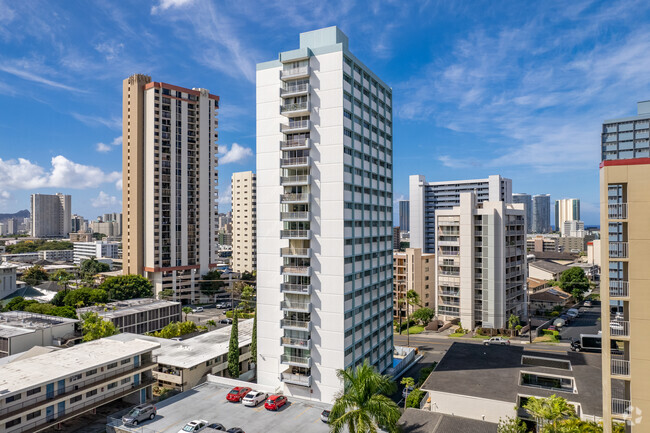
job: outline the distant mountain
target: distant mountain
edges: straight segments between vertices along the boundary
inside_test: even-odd
[[[22,219],[30,217],[30,211],[28,210],[22,210],[12,214],[6,213],[0,213],[0,221],[4,221],[9,219],[12,218],[16,218],[22,220]]]

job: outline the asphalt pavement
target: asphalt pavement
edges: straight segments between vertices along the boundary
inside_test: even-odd
[[[579,310],[580,313],[578,317],[570,321],[570,323],[559,330],[562,342],[569,342],[573,340],[579,340],[581,334],[597,334],[601,329],[601,320],[600,322],[601,309],[601,305],[594,305],[591,307],[580,307]]]

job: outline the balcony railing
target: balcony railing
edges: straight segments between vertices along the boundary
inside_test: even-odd
[[[628,242],[609,242],[609,258],[628,258]]]
[[[297,275],[309,276],[311,273],[311,267],[309,266],[282,266],[281,272],[284,274]]]
[[[292,140],[281,141],[280,144],[281,150],[289,150],[301,148],[309,148],[311,143],[309,138],[297,138]]]
[[[281,113],[283,114],[295,112],[299,112],[308,111],[309,109],[309,102],[305,101],[306,102],[300,102],[281,105],[280,110]]]
[[[281,212],[281,220],[286,221],[302,221],[309,220],[310,218],[310,213],[306,211],[304,212]]]
[[[281,96],[285,96],[291,94],[295,94],[308,92],[309,88],[309,84],[308,83],[305,83],[301,84],[291,84],[283,86],[281,90]]]
[[[303,321],[287,319],[282,319],[281,322],[281,328],[294,328],[304,330],[309,330],[310,328],[310,322],[308,321]]]
[[[611,336],[618,336],[629,337],[629,321],[618,321],[612,320],[610,323],[610,332]]]
[[[302,157],[284,158],[281,159],[281,167],[285,167],[308,166],[310,163],[310,159],[307,155],[306,157]]]
[[[311,254],[311,249],[309,248],[294,248],[288,247],[286,248],[281,248],[281,255],[284,257],[309,257]]]
[[[305,375],[286,373],[282,372],[281,375],[281,380],[286,383],[303,386],[310,387],[311,385],[311,375]]]
[[[609,291],[610,297],[629,297],[629,282],[620,280],[609,280]]]
[[[308,193],[287,193],[281,195],[281,202],[285,203],[290,202],[308,202],[310,198],[310,194]]]
[[[281,357],[281,363],[293,365],[306,367],[310,367],[311,363],[311,357],[304,357],[288,355],[283,354]]]
[[[300,67],[284,70],[281,71],[281,79],[289,79],[309,75],[309,67],[307,66],[302,66],[304,67]]]
[[[617,376],[630,376],[630,361],[615,359],[611,359],[611,374]]]
[[[631,416],[631,404],[630,400],[616,398],[612,398],[612,414],[614,415],[627,416]]]
[[[311,234],[310,230],[281,230],[281,238],[284,239],[309,239]]]
[[[281,131],[284,132],[293,132],[301,130],[309,130],[310,128],[310,121],[308,120],[302,120],[298,121],[291,122],[287,125],[283,124],[281,126]]]
[[[304,312],[309,313],[311,309],[311,303],[309,302],[281,301],[281,310]]]
[[[293,346],[301,348],[308,349],[309,348],[311,344],[311,340],[309,339],[303,339],[288,337],[281,337],[281,345],[284,346]]]
[[[286,293],[290,293],[309,294],[311,290],[311,285],[307,284],[302,284],[282,283],[281,286],[281,292]]]
[[[281,184],[284,185],[308,185],[310,182],[310,175],[298,175],[294,176],[285,176],[281,177]]]
[[[627,219],[627,203],[621,203],[617,204],[608,204],[608,219]]]

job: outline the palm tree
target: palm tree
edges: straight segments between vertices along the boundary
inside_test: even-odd
[[[508,320],[508,325],[509,329],[513,329],[518,325],[520,324],[520,320],[519,317],[513,314],[511,314]]]
[[[206,325],[209,327],[216,327],[217,325],[215,321],[216,320],[211,319],[207,321],[206,320]]]
[[[343,390],[339,392],[329,417],[330,433],[342,433],[347,426],[349,433],[377,433],[381,428],[391,433],[398,431],[397,423],[401,415],[399,407],[387,396],[395,393],[396,387],[390,376],[381,374],[365,360],[362,365],[337,371],[337,376],[344,384]]]
[[[414,388],[415,384],[415,382],[413,378],[411,377],[403,377],[401,381],[401,384],[405,386],[405,388]],[[404,407],[406,410],[406,402],[407,398],[405,398],[404,401]]]
[[[558,397],[554,394],[547,398],[541,398],[529,397],[523,408],[527,410],[535,419],[538,425],[538,429],[543,426],[546,433],[560,433],[561,429],[559,429],[558,423],[567,418],[575,416],[575,412],[574,407],[567,403],[566,398]]]
[[[406,294],[406,301],[407,307],[406,305],[407,319],[407,346],[410,346],[410,306],[420,306],[420,298],[418,293],[414,290],[409,290]]]
[[[185,315],[185,321],[189,320],[188,319],[188,315],[193,311],[191,307],[187,307],[187,306],[182,308],[182,311]]]

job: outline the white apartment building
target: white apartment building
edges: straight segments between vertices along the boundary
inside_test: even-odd
[[[9,263],[2,261],[4,262],[0,262],[0,299],[3,299],[17,290],[17,270],[18,266]]]
[[[158,331],[173,322],[178,322],[182,321],[182,311],[180,302],[165,301],[153,298],[138,298],[110,303],[103,305],[86,307],[77,309],[77,314],[80,319],[84,313],[91,312],[96,313],[105,320],[111,321],[121,332],[139,334]]]
[[[489,328],[505,328],[510,315],[514,314],[523,319],[526,314],[526,219],[524,205],[489,201],[479,202],[475,193],[463,193],[460,197],[460,205],[450,209],[436,211],[437,254],[436,295],[438,317],[444,320],[460,319],[462,327],[472,329],[479,326]]]
[[[342,385],[336,376],[336,370],[362,363],[365,358],[383,372],[392,365],[392,90],[348,50],[348,37],[335,26],[300,34],[300,48],[280,53],[279,59],[257,65],[257,187],[258,227],[257,231],[258,383],[281,389],[286,394],[331,403]]]
[[[71,196],[58,193],[54,195],[40,194],[31,194],[31,235],[34,237],[67,237],[71,231],[72,220],[71,217]]]
[[[74,255],[73,259],[75,264],[78,265],[83,261],[93,258],[98,259],[113,259],[118,258],[119,243],[115,242],[99,241],[95,241],[91,242],[75,242],[73,245],[74,250]]]
[[[36,346],[59,346],[81,336],[76,331],[76,325],[79,321],[75,319],[18,311],[0,313],[0,358],[9,356],[26,351]]]
[[[53,262],[57,261],[68,262],[72,262],[74,257],[74,250],[43,250],[38,252],[39,260],[45,260]]]
[[[100,339],[66,349],[22,359],[18,358],[0,366],[0,431],[8,433],[36,432],[56,426],[65,431],[64,422],[114,400],[123,399],[135,404],[144,402],[152,398],[153,370],[156,364],[151,352],[161,345],[157,343],[141,340],[122,342],[106,339]]]
[[[561,199],[555,201],[555,230],[561,232],[562,236],[572,236],[565,232],[565,221],[575,221],[580,220],[580,200],[575,198],[571,199]]]
[[[496,175],[492,175],[485,179],[479,179],[437,182],[427,182],[423,175],[410,175],[409,180],[410,222],[410,248],[420,248],[425,253],[435,253],[435,217],[437,209],[450,209],[460,204],[459,195],[464,192],[475,192],[479,203],[485,201],[503,201],[508,204],[512,202],[512,180]]]
[[[232,268],[234,272],[253,272],[256,268],[256,218],[256,176],[252,171],[233,173],[231,181],[232,225]]]
[[[562,237],[574,237],[585,238],[584,221],[569,220],[565,220],[562,226]]]
[[[217,113],[219,106],[219,97],[199,88],[189,89],[161,82],[152,82],[150,76],[134,75],[123,81],[123,266],[125,274],[140,274],[151,280],[156,294],[166,289],[174,290],[173,299],[188,303],[200,302],[198,279],[216,263],[217,250],[215,217],[217,213]]]

